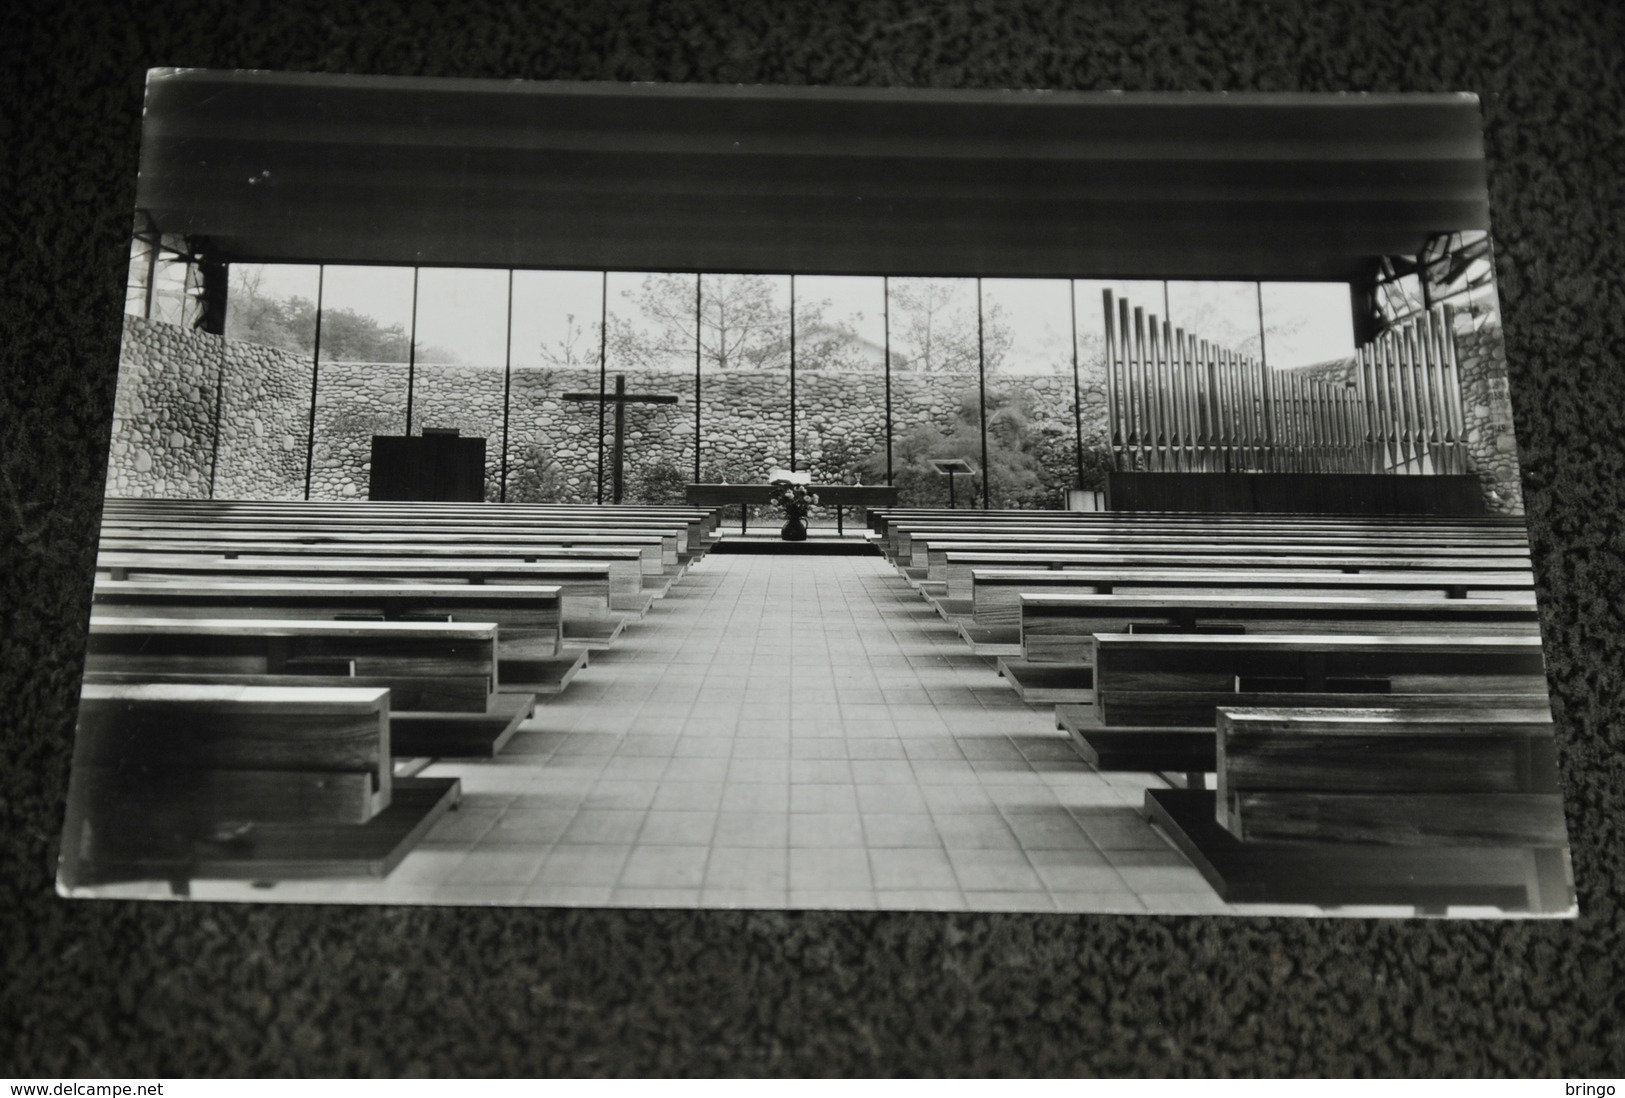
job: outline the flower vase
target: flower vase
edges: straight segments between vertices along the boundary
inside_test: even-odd
[[[781,539],[788,541],[804,541],[807,537],[807,528],[805,515],[793,511],[786,514],[787,518],[781,530]]]

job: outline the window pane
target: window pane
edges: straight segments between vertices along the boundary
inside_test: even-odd
[[[982,331],[986,381],[984,400],[987,417],[990,503],[993,508],[1065,508],[1067,491],[1076,479],[1076,461],[1070,286],[1066,281],[986,279],[982,283]]]
[[[418,274],[411,433],[420,435],[425,427],[457,429],[463,437],[485,438],[485,499],[496,502],[500,488],[505,363],[507,352],[507,270],[424,268]]]
[[[614,396],[618,379],[624,379],[627,401],[624,413],[624,501],[638,503],[677,503],[684,499],[684,486],[692,479],[694,455],[694,274],[613,273],[607,275],[609,324],[605,396]],[[613,500],[615,428],[615,408],[606,402],[603,409],[605,460],[604,500]],[[678,403],[653,403],[636,398],[653,396],[677,396]],[[597,408],[583,404],[581,415],[598,416]]]
[[[766,483],[771,469],[790,467],[790,281],[787,276],[708,274],[701,277],[701,320],[699,333],[701,368],[700,402],[702,442],[700,475],[702,482]],[[762,522],[777,514],[773,509],[752,507],[751,515]],[[807,462],[798,455],[798,463],[804,468]],[[690,331],[691,357],[694,336]]]
[[[599,420],[597,404],[564,401],[564,392],[598,392],[604,276],[597,272],[547,271],[518,271],[514,273],[509,421],[507,501],[516,502],[594,502],[598,500]]]
[[[226,318],[226,361],[221,394],[221,430],[214,496],[221,499],[300,499],[304,498],[319,267],[303,265],[233,264],[229,267]]]
[[[885,382],[885,279],[874,277],[832,277],[810,276],[795,279],[797,465],[812,472],[815,483],[882,484],[885,480],[886,387]],[[813,509],[811,519],[833,523],[834,509],[821,507]]]
[[[981,463],[976,282],[970,279],[899,278],[890,280],[890,350],[893,402],[893,479],[902,506],[945,506],[950,500],[950,481],[929,464],[931,458],[963,458],[979,470],[973,475],[955,477],[951,490],[957,507],[978,507],[981,500]]]
[[[172,234],[164,234],[160,239],[157,263],[153,276],[150,319],[186,328],[194,311],[188,301],[188,293],[192,288],[192,266],[185,255],[185,238]]]
[[[1264,349],[1267,362],[1272,369],[1333,368],[1351,363],[1355,352],[1350,287],[1342,283],[1263,283],[1261,287],[1264,328]]]
[[[1222,348],[1256,359],[1260,351],[1259,304],[1257,284],[1250,282],[1207,282],[1171,281],[1167,284],[1167,311],[1147,306],[1147,314],[1154,312],[1167,319],[1172,326]]]
[[[137,236],[132,238],[130,260],[128,269],[125,313],[145,318],[147,306],[147,286],[150,257],[154,245],[150,237]]]
[[[414,276],[412,268],[331,266],[324,269],[314,438],[310,495],[312,499],[367,498],[372,435],[399,435],[406,426],[407,379]]]

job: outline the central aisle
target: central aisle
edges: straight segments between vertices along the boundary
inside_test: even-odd
[[[1198,873],[1138,816],[1146,776],[1099,776],[1077,758],[1049,707],[1030,708],[878,557],[712,555],[697,565],[558,697],[542,704],[497,760],[434,766],[427,774],[462,777],[466,799],[384,883],[347,889],[345,898],[445,902],[662,906],[1191,912],[1227,910]]]

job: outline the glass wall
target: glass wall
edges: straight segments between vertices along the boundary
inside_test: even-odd
[[[701,429],[700,478],[703,482],[763,483],[773,468],[791,468],[791,280],[788,276],[704,275],[700,280],[698,339],[700,376],[699,411]],[[689,346],[692,363],[694,336],[691,331]],[[799,466],[806,465],[800,455],[795,455]]]
[[[599,501],[600,425],[598,404],[564,400],[565,393],[599,393],[605,276],[597,272],[553,271],[514,271],[508,414],[506,501],[526,503],[593,503]]]
[[[1255,359],[1259,358],[1262,342],[1258,283],[1251,282],[1218,282],[1168,281],[1166,285],[1167,304],[1166,311],[1157,310],[1160,319],[1167,319],[1172,327],[1194,334],[1219,347]]]
[[[485,499],[496,502],[501,496],[504,390],[508,337],[508,270],[424,268],[418,272],[409,434],[422,434],[425,429],[456,429],[462,436],[485,438]]]
[[[616,403],[624,408],[622,467],[624,471],[623,501],[631,503],[678,503],[684,499],[684,486],[692,480],[695,452],[695,274],[612,273],[607,276],[608,330],[603,404],[581,403],[581,416],[601,417],[605,453],[603,501],[613,501],[615,475]]]
[[[1352,368],[1355,353],[1352,306],[1348,285],[1339,283],[1267,283],[1259,285],[1262,307],[1264,357],[1272,369],[1284,370],[1312,369],[1315,373],[1341,372]]]
[[[1076,482],[1076,402],[1072,368],[1073,352],[1071,287],[1066,280],[986,280],[982,281],[982,345],[985,376],[983,406],[987,427],[989,503],[994,508],[1065,508],[1067,491]]]
[[[977,279],[966,278],[897,278],[889,280],[889,312],[892,403],[892,475],[902,506],[946,506],[952,497],[958,506],[979,506],[982,498],[982,453]],[[934,459],[962,459],[975,470],[952,483],[930,463]]]
[[[315,426],[311,449],[309,499],[366,499],[369,481],[371,438],[374,434],[398,435],[406,430],[408,378],[416,271],[411,268],[324,266],[318,338]]]
[[[195,326],[200,314],[200,277],[198,268],[188,251],[185,236],[139,231],[132,239],[126,294],[125,313],[189,329]]]
[[[814,482],[831,484],[886,483],[887,394],[886,377],[886,282],[885,278],[804,276],[795,278],[796,420],[796,467],[812,472]],[[834,523],[834,509],[817,506],[809,516],[815,524]]]
[[[229,343],[216,493],[220,497],[301,498],[308,453],[310,499],[366,498],[371,435],[449,427],[487,439],[486,498],[525,502],[608,502],[614,497],[616,387],[624,385],[623,498],[625,502],[679,502],[689,481],[761,483],[775,467],[808,471],[821,483],[894,483],[903,505],[945,506],[976,507],[984,501],[996,508],[1062,508],[1068,488],[1098,489],[1112,463],[1107,397],[1104,290],[1144,314],[1275,369],[1327,373],[1345,368],[1353,353],[1352,303],[1346,284],[800,276],[234,264],[231,268],[226,324]],[[973,470],[951,482],[932,462],[961,459]]]

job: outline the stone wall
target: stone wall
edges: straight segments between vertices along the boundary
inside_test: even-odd
[[[110,496],[141,497],[209,498],[215,436],[214,427],[218,385],[224,353],[224,339],[186,331],[175,326],[126,315],[117,385],[105,491]]]
[[[304,499],[312,367],[309,356],[238,341],[225,341],[220,416],[220,437],[213,493],[219,499]],[[214,341],[220,337],[198,336]]]
[[[1498,316],[1492,313],[1475,327],[1473,315],[1465,308],[1454,312],[1454,335],[1459,369],[1461,374],[1465,439],[1472,466],[1483,484],[1486,502],[1492,513],[1523,514],[1521,479],[1513,421],[1504,342]]]
[[[127,315],[124,324],[106,487],[108,496],[208,498],[212,484],[214,498],[278,499],[303,497],[311,365],[304,356]]]
[[[303,498],[312,367],[305,356],[127,316],[107,482],[109,495],[207,497],[213,473],[215,498]],[[515,369],[509,383],[508,500],[590,502],[598,497],[598,413],[595,403],[565,401],[565,392],[597,392],[598,370]],[[366,498],[372,434],[400,434],[407,420],[406,367],[401,364],[326,363],[319,372],[310,497],[318,499]],[[885,471],[886,379],[875,371],[805,370],[797,375],[797,465],[826,480],[881,482]],[[702,480],[757,481],[789,461],[789,375],[784,369],[706,372],[701,389],[700,466]],[[1522,507],[1500,329],[1493,321],[1477,328],[1462,310],[1456,328],[1470,451],[1493,511],[1516,514]],[[675,405],[630,405],[627,410],[626,499],[676,502],[694,470],[694,377],[688,370],[628,374],[629,392],[676,394]],[[1070,368],[1052,374],[989,376],[989,394],[1021,394],[1026,415],[1028,477],[1020,494],[995,476],[990,492],[994,506],[1062,506],[1076,475]],[[974,372],[893,375],[891,389],[895,469],[906,503],[935,504],[947,499],[945,478],[904,468],[903,442],[920,432],[955,436],[976,457],[977,425],[961,409],[978,384]],[[504,382],[501,367],[417,364],[412,427],[452,427],[487,440],[486,493],[492,501],[501,497]],[[1102,371],[1087,362],[1080,367],[1085,454],[1105,447],[1105,398]],[[605,498],[611,474],[612,410],[605,409]],[[981,485],[973,477],[957,486],[964,498],[977,498]],[[217,408],[220,426],[215,468]]]

